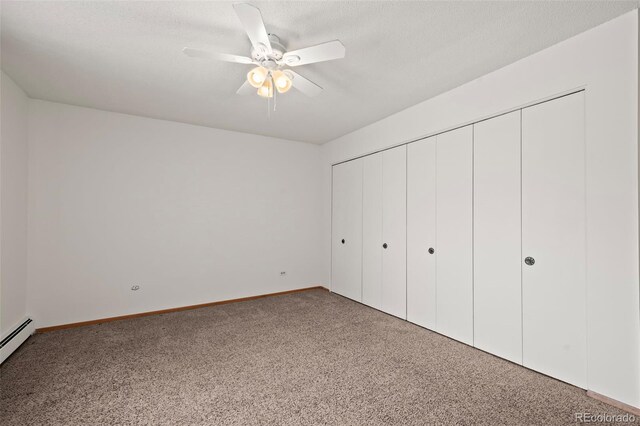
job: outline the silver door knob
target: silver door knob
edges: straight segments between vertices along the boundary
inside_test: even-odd
[[[535,264],[535,259],[532,257],[526,257],[524,261],[526,265],[527,265],[531,266]]]

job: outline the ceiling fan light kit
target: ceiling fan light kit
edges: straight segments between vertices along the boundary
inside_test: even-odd
[[[280,93],[287,93],[292,86],[307,96],[315,96],[324,89],[287,67],[291,67],[343,58],[345,54],[345,47],[338,39],[317,45],[293,51],[287,51],[277,35],[267,33],[259,8],[247,3],[235,3],[233,7],[251,42],[252,46],[249,57],[213,52],[185,47],[183,51],[186,55],[192,57],[212,59],[241,64],[250,64],[254,66],[247,74],[246,82],[235,92],[240,95],[245,95],[252,92],[251,87],[257,89],[257,93],[260,97],[269,98],[274,97],[274,88]]]
[[[292,75],[291,75],[285,71],[279,70],[272,71],[260,66],[252,69],[247,75],[247,82],[252,86],[258,89],[257,94],[263,97],[272,97],[273,90],[274,85],[278,93],[286,93],[292,86]],[[267,96],[268,93],[272,93],[271,94]]]

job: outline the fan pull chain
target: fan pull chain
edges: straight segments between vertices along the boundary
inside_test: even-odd
[[[273,98],[273,109],[274,113],[276,111],[277,99],[277,91],[275,86],[275,82],[271,73],[270,71],[268,75],[267,74],[267,79],[270,79],[271,83],[271,87],[272,95],[271,97],[267,96],[267,116],[269,120],[270,118],[271,106],[271,98]]]
[[[270,103],[271,99],[270,98],[268,95],[268,91],[267,94],[267,116],[269,121],[270,119],[270,110],[271,112]],[[271,77],[271,71],[269,71],[267,75],[267,79],[270,79]]]

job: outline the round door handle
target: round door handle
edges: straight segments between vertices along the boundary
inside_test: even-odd
[[[385,249],[387,249],[388,245],[387,243],[384,243],[382,247]]]
[[[527,265],[531,266],[535,264],[535,259],[532,257],[526,257],[524,261]]]
[[[345,239],[342,239],[341,242],[343,244],[345,244]]]
[[[429,248],[428,251],[429,254],[434,254],[435,251],[434,248]]]

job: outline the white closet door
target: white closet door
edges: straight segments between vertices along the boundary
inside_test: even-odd
[[[361,160],[355,160],[333,166],[332,235],[332,291],[339,294],[361,302],[362,288],[361,274],[362,270],[362,194],[363,172]]]
[[[522,364],[521,271],[521,229],[520,118],[521,112],[517,111],[474,124],[474,339],[474,346],[514,362]]]
[[[406,145],[383,151],[383,202],[382,229],[383,233],[382,288],[381,310],[395,316],[406,319],[406,178]]]
[[[473,193],[472,126],[466,126],[437,136],[437,182],[436,186],[437,194],[436,212],[437,218],[436,272],[437,290],[437,331],[450,337],[468,344],[473,344],[473,305],[472,270],[473,264],[472,251],[472,201]]]
[[[436,242],[436,136],[409,144],[407,155],[407,320],[426,328],[435,329],[436,325],[436,257],[435,252]],[[430,253],[429,249],[433,249],[434,253]]]
[[[362,303],[381,310],[382,292],[382,234],[383,200],[382,196],[383,166],[383,153],[377,153],[363,158],[363,192],[362,197],[363,217],[362,253],[363,257],[362,270]]]
[[[586,311],[585,178],[584,95],[580,92],[522,110],[522,188],[523,256],[534,258],[535,264],[523,264],[523,365],[583,388],[587,386],[586,345]]]

